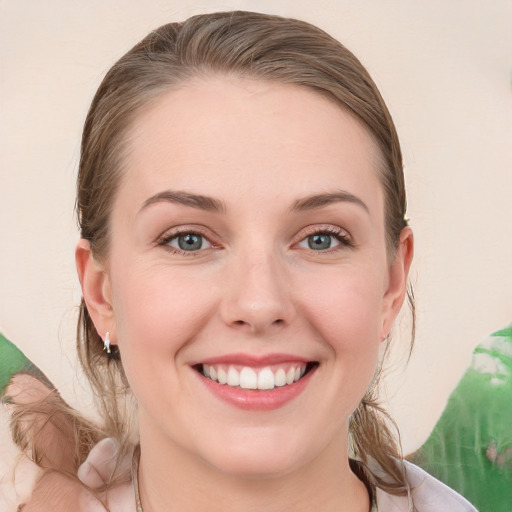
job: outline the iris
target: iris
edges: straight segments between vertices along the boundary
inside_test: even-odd
[[[308,245],[310,249],[316,250],[320,250],[329,249],[331,246],[331,240],[332,236],[325,234],[316,234],[308,237]]]
[[[187,251],[193,251],[201,249],[203,243],[202,236],[196,234],[188,233],[189,234],[180,235],[178,238],[178,244],[181,249]]]

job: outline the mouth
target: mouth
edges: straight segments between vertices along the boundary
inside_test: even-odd
[[[257,367],[232,364],[210,364],[202,363],[194,365],[194,369],[204,377],[221,385],[242,390],[267,391],[277,388],[284,388],[292,385],[298,382],[315,369],[319,363],[315,361],[303,362],[291,362]]]

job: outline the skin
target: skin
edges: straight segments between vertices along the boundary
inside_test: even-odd
[[[389,259],[384,231],[384,198],[378,175],[380,156],[374,141],[356,118],[326,98],[305,88],[237,78],[211,77],[165,94],[137,120],[129,134],[129,149],[111,217],[109,255],[97,262],[85,240],[79,242],[75,256],[84,297],[98,332],[119,346],[126,374],[139,405],[141,451],[140,490],[144,508],[153,511],[215,510],[280,511],[284,510],[367,511],[370,505],[365,487],[348,468],[348,420],[373,378],[381,345],[402,305],[413,248],[412,231],[404,228],[395,254]],[[255,355],[286,353],[318,363],[303,392],[282,407],[269,411],[246,411],[225,403],[208,391],[192,365],[204,359],[236,353]],[[179,191],[213,198],[223,206],[215,212],[160,198],[167,191]],[[176,229],[203,235],[203,249],[177,253]],[[296,207],[311,195],[342,193],[346,197],[315,208]],[[309,247],[312,234],[325,232],[329,250]]]
[[[39,471],[29,501],[21,503],[19,509],[25,512],[67,512],[71,511],[88,512],[125,512],[133,508],[134,499],[133,486],[129,483],[123,482],[104,493],[104,484],[109,481],[114,470],[115,452],[117,448],[113,440],[104,440],[95,446],[88,458],[80,468],[78,475],[85,486],[70,475],[76,474],[76,468],[74,464],[75,440],[73,433],[73,417],[62,412],[56,413],[52,409],[52,415],[48,416],[49,411],[39,410],[32,411],[25,419],[28,428],[25,434],[31,450],[35,447],[40,456],[39,465],[54,468],[58,471]],[[10,396],[9,407],[14,412],[18,404],[23,405],[48,400],[65,410],[69,408],[52,385],[33,374],[19,373],[12,378],[6,390],[6,396]],[[131,460],[122,460],[118,470],[123,471],[130,468]],[[91,493],[91,489],[96,489],[96,494]]]

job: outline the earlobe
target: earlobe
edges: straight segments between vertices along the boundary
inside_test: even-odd
[[[389,271],[389,279],[388,286],[384,295],[381,337],[382,341],[388,336],[394,321],[398,315],[402,306],[406,293],[410,268],[412,262],[414,250],[414,239],[411,227],[405,227],[401,232],[394,260]]]
[[[83,297],[89,313],[100,336],[104,339],[106,332],[110,330],[110,336],[111,340],[115,339],[115,330],[110,279],[104,266],[94,258],[89,241],[81,238],[76,247],[75,254],[75,260]]]

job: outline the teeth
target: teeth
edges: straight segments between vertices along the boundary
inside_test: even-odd
[[[241,367],[240,372],[234,365],[224,366],[202,364],[202,372],[204,376],[220,383],[233,387],[239,387],[243,389],[260,390],[270,390],[297,382],[306,373],[306,366],[304,363],[289,367],[287,371],[283,368],[278,368],[274,371],[269,367],[265,367],[259,370],[256,370],[250,367]]]
[[[281,387],[285,385],[286,385],[286,374],[285,372],[281,367],[276,373],[274,378],[274,382],[276,387]]]
[[[274,388],[274,375],[270,368],[263,368],[258,375],[258,389],[263,390],[269,390]]]
[[[253,369],[248,367],[244,367],[240,373],[240,377],[239,384],[241,388],[246,389],[257,389],[257,385],[258,377],[256,373]]]
[[[217,374],[217,379],[220,384],[226,384],[227,382],[227,375],[225,371],[223,369],[219,368]],[[211,379],[214,380],[216,379]]]
[[[240,379],[241,377],[239,373],[235,368],[231,367],[230,367],[228,371],[227,378],[227,384],[230,386],[239,386],[240,384]]]

